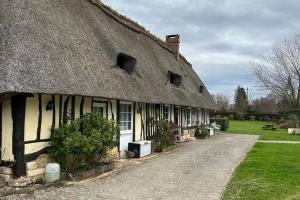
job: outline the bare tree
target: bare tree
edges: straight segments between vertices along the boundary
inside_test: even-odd
[[[219,93],[215,95],[213,95],[213,99],[214,98],[216,105],[217,103],[217,106],[219,110],[219,111],[224,112],[228,111],[229,109],[229,97],[225,95]]]
[[[256,113],[274,113],[278,111],[278,104],[274,95],[271,94],[267,95],[268,96],[258,98],[252,101],[251,104],[252,110]]]
[[[300,109],[300,34],[290,39],[287,39],[277,42],[273,47],[270,54],[263,59],[263,61],[256,61],[252,62],[254,75],[255,75],[259,87],[266,90],[271,92],[284,102],[289,109]]]

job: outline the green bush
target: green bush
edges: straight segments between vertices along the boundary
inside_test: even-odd
[[[154,123],[152,124],[158,128],[150,139],[153,141],[154,145],[154,151],[158,152],[162,152],[165,149],[171,145],[172,145],[175,143],[176,127],[171,123],[165,120],[159,120],[155,121],[153,120],[149,123]]]
[[[226,131],[229,127],[229,119],[225,118],[212,118],[210,119],[211,123],[216,122],[216,124],[221,125],[221,131]]]
[[[51,137],[51,146],[49,152],[50,157],[61,165],[63,170],[73,173],[77,171],[83,167],[92,167],[96,161],[100,161],[106,157],[108,153],[116,144],[115,139],[118,132],[118,127],[114,121],[103,118],[100,114],[96,113],[89,113],[84,115],[79,119],[74,120],[69,124],[65,124],[60,127],[55,129]]]
[[[208,132],[206,125],[204,124],[199,125],[197,122],[197,126],[195,130],[195,137],[201,139],[205,139],[205,138],[210,136],[209,134],[209,130]]]

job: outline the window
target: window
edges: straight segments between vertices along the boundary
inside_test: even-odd
[[[134,57],[121,53],[118,55],[117,62],[117,66],[122,69],[126,71],[130,74],[132,74],[134,70],[135,66],[137,62],[137,61]]]
[[[93,105],[92,112],[101,113],[104,118],[108,117],[107,116],[107,108],[106,103],[94,102],[93,101]]]
[[[186,122],[186,126],[191,126],[191,109],[189,108],[188,107],[185,111]]]
[[[182,77],[179,75],[175,73],[169,71],[168,74],[168,76],[170,83],[178,87],[181,85]]]
[[[132,103],[120,103],[119,120],[120,129],[121,133],[131,133],[133,129],[133,114],[132,107],[133,109]]]
[[[170,121],[170,106],[166,105],[164,105],[163,108],[163,119],[169,121]]]
[[[202,93],[204,92],[204,88],[202,84],[199,89],[199,92]]]

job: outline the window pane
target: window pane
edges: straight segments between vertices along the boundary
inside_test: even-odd
[[[131,130],[131,122],[129,122],[127,123],[127,127],[128,129],[126,130]]]
[[[127,116],[127,121],[131,121],[131,113],[128,113]]]

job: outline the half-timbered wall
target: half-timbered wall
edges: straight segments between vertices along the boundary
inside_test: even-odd
[[[52,132],[51,128],[53,127],[57,128],[62,123],[71,119],[79,118],[82,114],[87,113],[92,111],[93,102],[104,102],[107,106],[107,115],[108,119],[117,120],[117,100],[111,99],[75,96],[59,95],[42,95],[37,94],[26,97],[24,133],[24,151],[26,161],[31,160],[45,151],[50,144],[50,137]],[[163,104],[134,103],[134,129],[133,140],[136,141],[148,139],[157,131],[157,127],[150,120],[158,120],[163,118]],[[8,161],[14,161],[12,138],[13,130],[13,126],[11,106],[11,100],[6,101],[1,103],[0,109],[1,115],[0,138],[1,144],[1,160]],[[197,121],[204,123],[209,123],[208,112],[202,109],[189,108],[191,111],[191,126],[195,126]],[[179,112],[179,127],[185,127],[186,125],[184,111],[187,107],[176,106],[176,108]],[[168,105],[170,110],[170,121],[174,122],[175,105]]]

